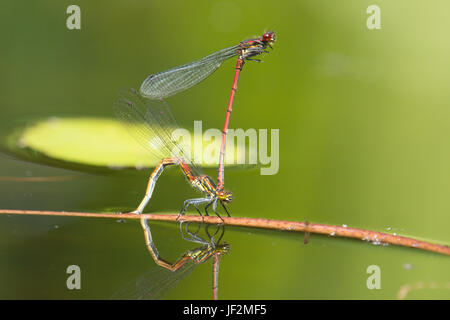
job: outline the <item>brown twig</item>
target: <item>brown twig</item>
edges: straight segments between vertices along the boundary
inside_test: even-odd
[[[389,244],[414,248],[446,255],[450,255],[450,247],[446,245],[437,244],[396,235],[356,228],[350,228],[346,226],[338,226],[322,224],[256,218],[226,217],[222,220],[217,217],[209,217],[192,216],[183,216],[181,220],[192,222],[202,222],[210,224],[216,224],[224,222],[225,225],[286,231],[297,232],[303,232],[326,235],[336,237],[343,237],[364,240],[378,245]],[[129,214],[93,213],[81,212],[38,211],[32,210],[14,210],[0,209],[0,214],[29,215],[44,215],[59,216],[82,217],[101,218],[124,219],[140,219],[143,215]],[[178,214],[145,214],[145,219],[156,221],[177,221]]]

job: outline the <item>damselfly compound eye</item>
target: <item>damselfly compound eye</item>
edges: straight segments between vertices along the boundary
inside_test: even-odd
[[[274,41],[275,40],[274,33],[273,31],[270,31],[263,34],[263,40],[266,42]]]

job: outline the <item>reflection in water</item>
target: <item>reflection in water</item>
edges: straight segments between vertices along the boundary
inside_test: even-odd
[[[442,290],[449,290],[450,288],[450,282],[445,283],[429,282],[421,282],[423,281],[415,283],[402,285],[397,293],[397,300],[404,300],[410,292],[414,291],[425,290],[423,289],[437,290],[441,289]]]
[[[155,245],[153,244],[150,231],[146,219],[142,218],[141,221],[146,237],[147,246],[156,263],[164,268],[157,267],[150,270],[138,278],[129,282],[115,292],[111,299],[129,299],[133,300],[148,299],[161,299],[182,279],[192,272],[198,264],[206,262],[212,257],[214,258],[213,269],[213,298],[217,298],[219,260],[220,256],[229,252],[230,245],[226,243],[222,243],[225,228],[224,224],[212,225],[201,224],[195,232],[189,230],[190,222],[180,222],[180,229],[184,240],[200,244],[201,246],[192,250],[185,252],[183,256],[174,263],[167,262],[160,257]],[[207,239],[204,238],[199,235],[202,226]],[[213,229],[213,232],[209,229]]]

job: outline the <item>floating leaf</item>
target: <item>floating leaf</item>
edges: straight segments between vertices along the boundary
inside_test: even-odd
[[[113,119],[103,118],[67,118],[53,117],[33,124],[24,129],[16,142],[20,147],[34,150],[50,158],[86,165],[111,167],[134,167],[139,168],[156,166],[162,158],[156,154],[152,154],[135,141],[121,123]],[[202,141],[203,160],[202,167],[217,167],[217,162],[210,159],[218,159],[220,140],[212,141],[203,137],[198,137],[191,132],[191,141]],[[245,158],[245,146],[236,145],[234,150],[239,159]],[[211,154],[211,149],[216,150],[217,156]],[[209,153],[209,162],[205,159]],[[217,145],[212,148],[211,144]]]

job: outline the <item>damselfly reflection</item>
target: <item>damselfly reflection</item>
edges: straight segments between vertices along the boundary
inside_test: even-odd
[[[153,257],[158,257],[158,261],[164,261],[164,268],[157,267],[153,268],[138,278],[129,282],[119,289],[110,299],[128,299],[132,300],[151,299],[162,299],[168,292],[172,288],[181,280],[193,271],[198,264],[204,263],[214,256],[216,262],[213,266],[213,297],[217,298],[218,278],[218,257],[229,252],[231,246],[226,243],[222,243],[225,227],[223,224],[215,225],[203,225],[207,240],[199,235],[199,229],[194,232],[189,230],[190,222],[180,222],[180,229],[182,229],[183,239],[192,242],[201,244],[201,246],[192,250],[185,252],[182,257],[173,263],[166,262],[160,258],[155,246],[147,246]],[[214,232],[211,232],[210,228],[214,228]]]

